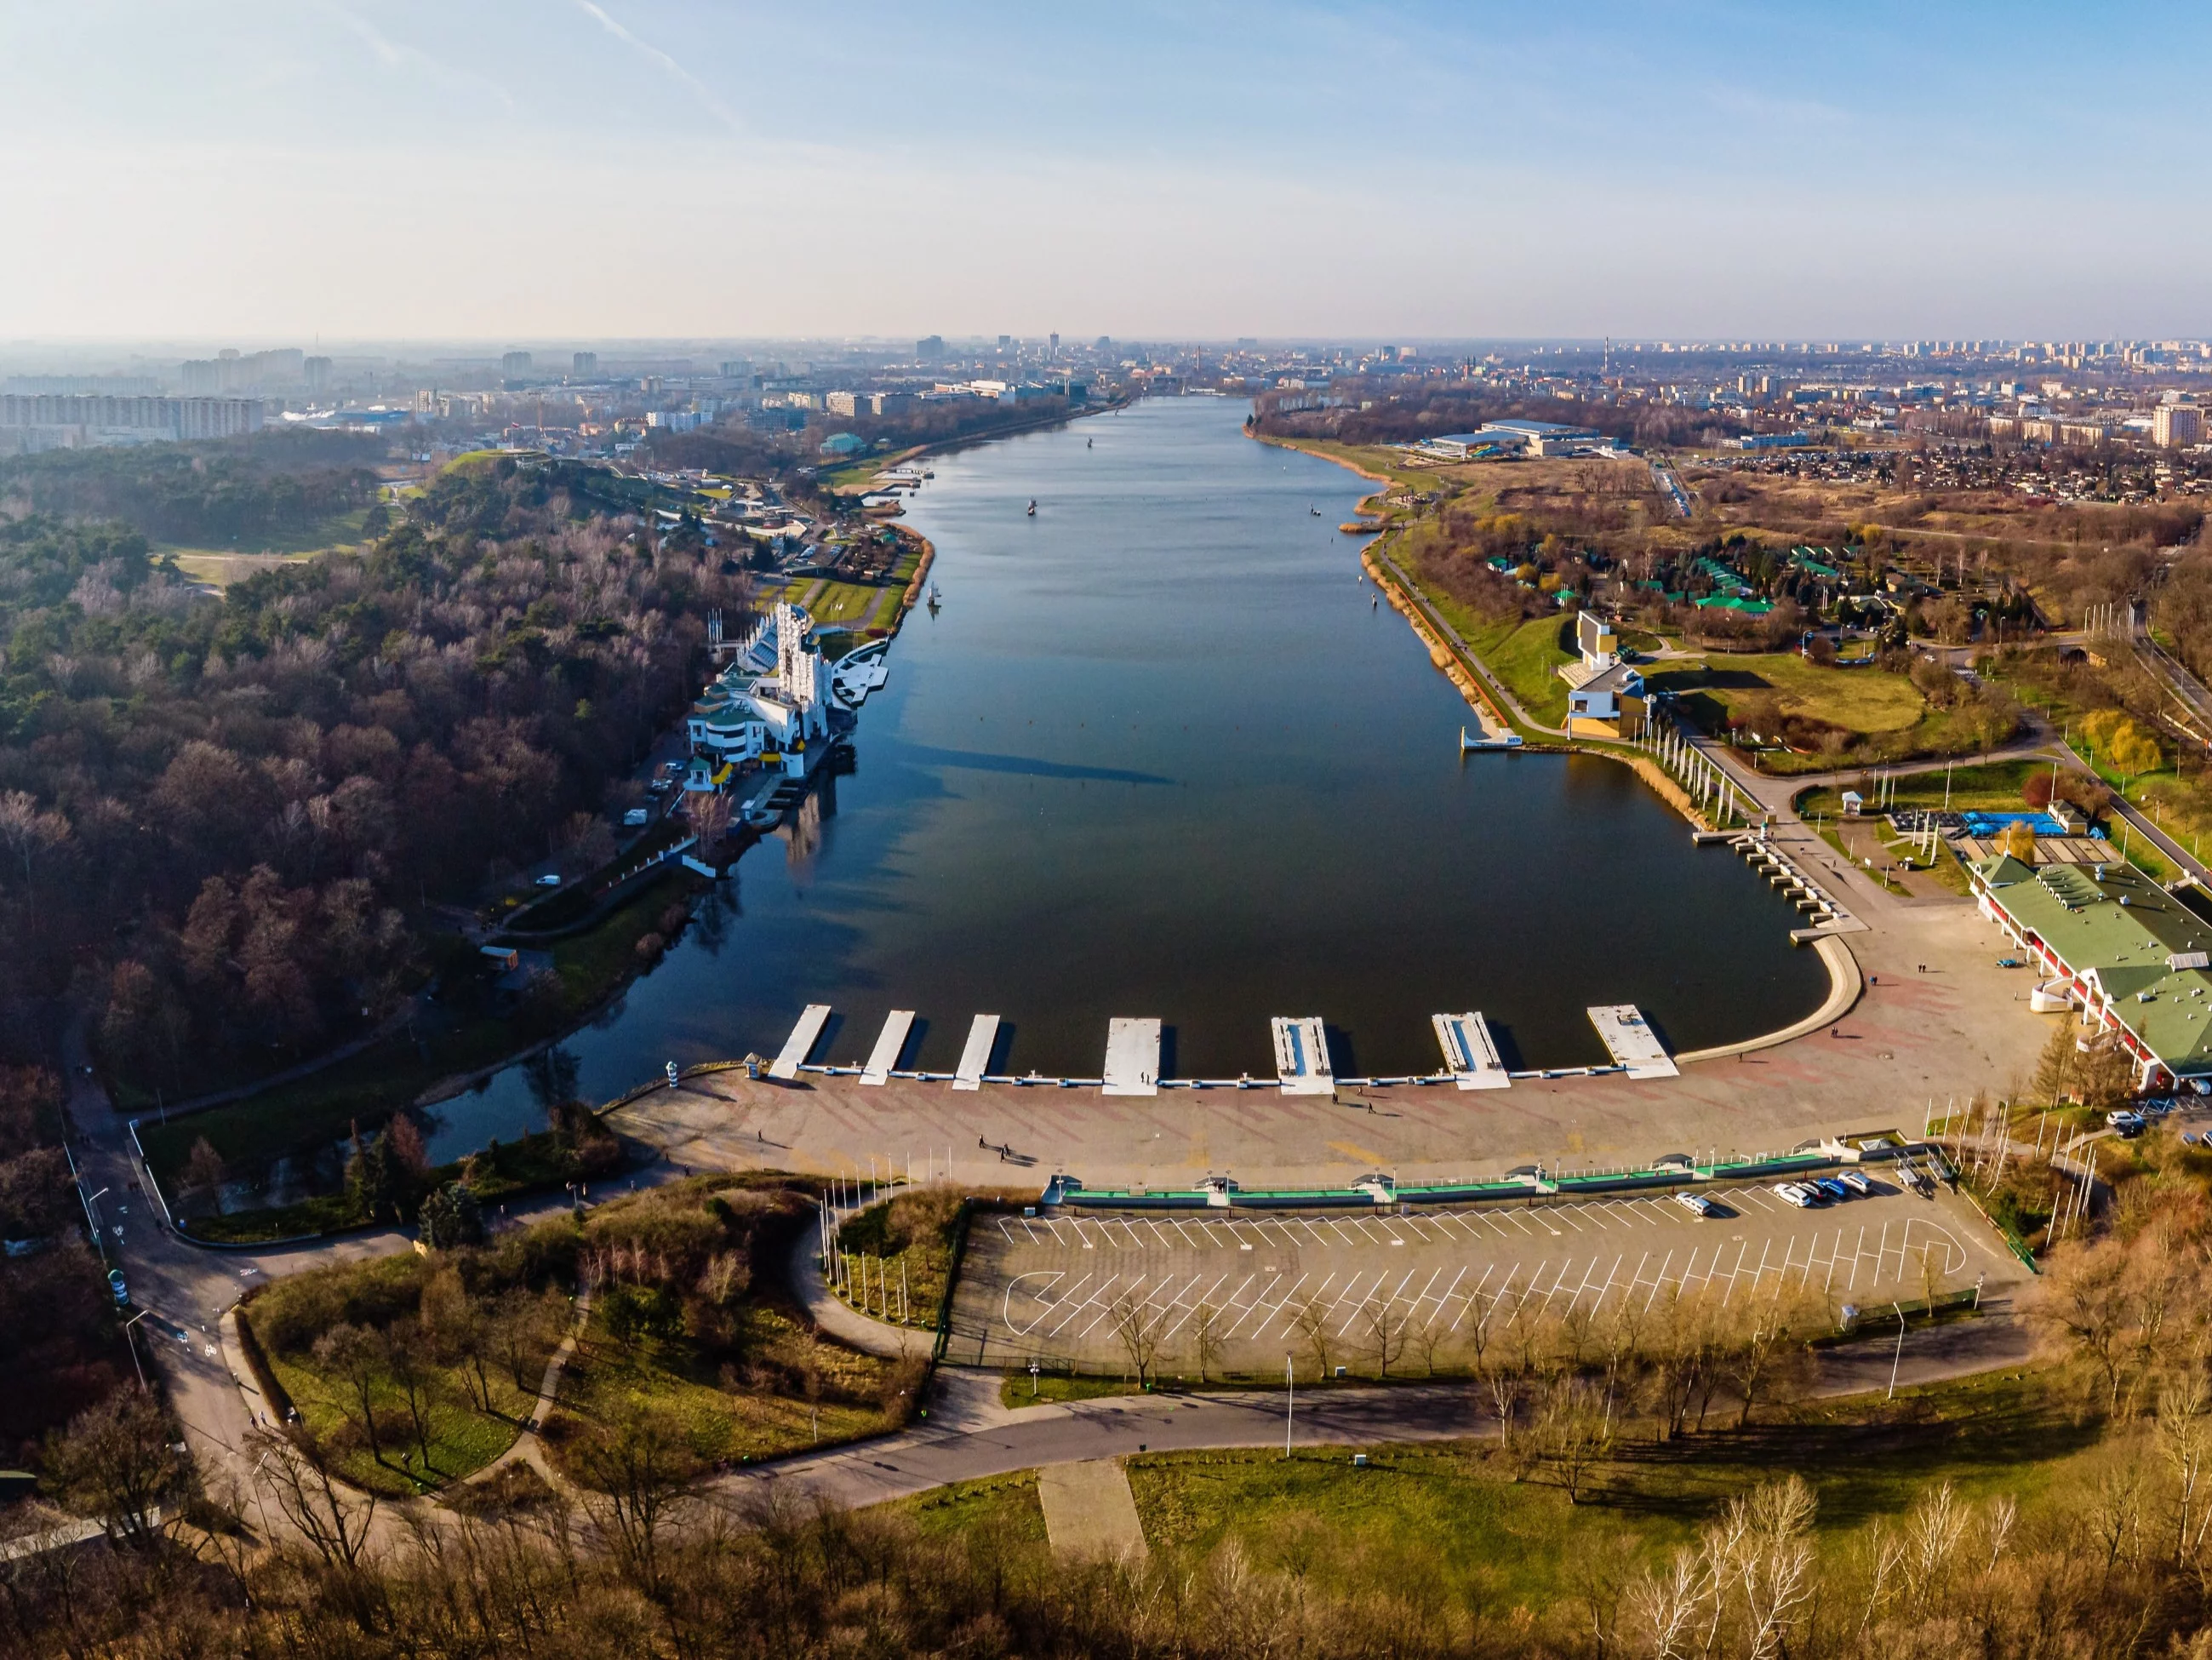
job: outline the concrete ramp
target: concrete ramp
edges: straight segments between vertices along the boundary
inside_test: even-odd
[[[1152,1096],[1157,1094],[1163,1023],[1156,1018],[1115,1018],[1110,1020],[1102,1093],[1109,1096]]]
[[[957,1067],[951,1087],[957,1091],[978,1091],[995,1042],[1001,1018],[998,1015],[975,1015]]]
[[[1679,1075],[1677,1067],[1635,1005],[1589,1006],[1587,1013],[1616,1063],[1623,1067],[1631,1079],[1674,1078]]]
[[[912,1010],[892,1010],[888,1015],[859,1080],[863,1085],[881,1085],[888,1082],[890,1073],[896,1066],[916,1015]]]
[[[1109,1458],[1046,1466],[1038,1470],[1038,1498],[1052,1551],[1060,1560],[1140,1560],[1146,1555],[1146,1543],[1126,1473],[1118,1461]]]
[[[818,1041],[830,1015],[830,1005],[810,1004],[805,1007],[779,1055],[769,1068],[770,1077],[785,1079],[793,1079]]]
[[[1464,1090],[1510,1088],[1510,1078],[1499,1057],[1484,1016],[1477,1011],[1464,1013],[1432,1015],[1432,1022],[1443,1055],[1446,1069],[1454,1074],[1458,1088]]]
[[[1335,1088],[1321,1017],[1274,1017],[1270,1022],[1280,1088],[1285,1094],[1333,1094]]]

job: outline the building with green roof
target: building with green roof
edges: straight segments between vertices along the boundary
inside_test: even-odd
[[[2047,982],[2044,990],[2068,997],[2084,1022],[2116,1032],[2136,1061],[2140,1090],[2166,1089],[2190,1078],[2212,1079],[2212,925],[2133,865],[2033,865],[2000,853],[1968,866],[1978,908],[2030,955]]]

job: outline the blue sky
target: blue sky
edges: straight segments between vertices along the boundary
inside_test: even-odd
[[[1290,334],[1400,337],[2205,334],[2211,240],[2197,81],[2212,38],[2212,9],[2183,6],[1606,4],[763,5],[633,0],[0,0],[0,107],[10,112],[0,185],[0,337],[488,339],[1011,332],[1152,337]]]

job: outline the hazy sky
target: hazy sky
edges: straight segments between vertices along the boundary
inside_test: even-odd
[[[694,0],[0,0],[0,342],[62,336],[215,338],[243,345],[400,337],[526,342],[583,337],[1017,332],[1152,338],[1247,334],[2094,336],[2212,332],[2203,93],[2212,7],[2078,3],[1409,4],[724,3]]]

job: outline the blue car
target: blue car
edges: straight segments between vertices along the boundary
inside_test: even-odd
[[[1829,1200],[1840,1201],[1849,1198],[1849,1189],[1839,1181],[1826,1177],[1814,1179],[1813,1184]]]

